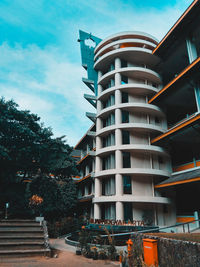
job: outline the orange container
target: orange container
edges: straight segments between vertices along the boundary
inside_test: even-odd
[[[157,240],[151,239],[143,239],[144,258],[144,262],[148,265],[146,266],[155,266],[157,267],[158,265],[158,257],[157,244]]]

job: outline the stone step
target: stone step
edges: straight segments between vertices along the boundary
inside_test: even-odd
[[[42,227],[16,227],[18,226],[14,227],[16,226],[10,227],[1,227],[0,225],[0,233],[3,232],[12,232],[16,231],[21,232],[34,232],[34,233],[36,232],[43,231]]]
[[[0,242],[0,246],[6,246],[21,245],[44,245],[44,240],[35,241],[34,239],[34,241],[28,240],[23,241],[21,240],[11,240],[7,241],[4,241]]]
[[[10,220],[2,219],[4,220],[0,220],[0,224],[1,222],[4,223],[39,223],[35,221],[36,220],[22,219],[14,219]]]
[[[0,233],[4,233],[6,232],[10,233],[13,232],[19,232],[23,233],[28,232],[34,232],[32,233],[39,232],[43,232],[43,231],[42,227],[23,227],[25,228],[14,227],[10,228],[6,227],[1,228],[0,226]]]
[[[41,226],[38,222],[32,223],[24,223],[26,222],[20,223],[15,222],[17,223],[8,223],[0,222],[0,227],[41,227]]]
[[[41,236],[33,236],[29,237],[31,236],[23,237],[19,236],[9,237],[11,236],[0,237],[0,245],[4,243],[14,243],[12,244],[16,243],[25,242],[25,243],[36,242],[38,243],[43,242],[44,244],[44,237],[43,235]]]
[[[34,238],[35,236],[38,237],[44,237],[44,233],[42,231],[38,232],[22,232],[18,231],[10,232],[9,231],[5,232],[2,231],[0,234],[0,239],[5,238],[5,237],[8,238],[21,238],[19,237],[24,238],[30,237]]]
[[[4,250],[0,251],[0,258],[3,257],[22,257],[39,256],[50,256],[50,251],[51,253],[50,249],[38,249],[32,250],[34,249],[31,249],[27,250]]]
[[[15,250],[13,251],[22,250],[35,250],[44,249],[44,242],[28,243],[30,244],[26,243],[20,242],[16,244],[8,243],[0,244],[0,252],[6,250],[12,250],[10,251]]]

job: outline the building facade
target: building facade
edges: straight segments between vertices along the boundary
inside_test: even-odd
[[[151,224],[161,226],[175,224],[179,215],[179,222],[193,218],[193,213],[199,211],[197,196],[192,195],[191,188],[198,194],[199,190],[200,162],[200,128],[199,124],[200,98],[200,80],[199,75],[200,57],[199,16],[200,6],[199,1],[194,1],[159,44],[154,37],[147,34],[138,32],[124,32],[110,36],[102,41],[98,38],[80,31],[80,39],[82,55],[82,64],[88,73],[88,77],[82,80],[94,94],[84,96],[96,109],[96,113],[85,114],[95,123],[75,148],[83,152],[78,164],[82,176],[77,181],[80,192],[87,193],[88,186],[92,185],[90,200],[85,207],[91,219],[107,219],[125,221],[141,220],[151,222]],[[83,155],[84,147],[90,143],[91,137],[93,146],[87,152],[87,156]],[[87,46],[85,42],[88,38],[95,43],[95,48]],[[184,196],[182,192],[186,192],[190,200],[184,202]],[[92,168],[86,167],[92,158]],[[89,53],[89,60],[85,59]]]

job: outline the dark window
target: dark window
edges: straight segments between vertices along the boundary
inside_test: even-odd
[[[155,123],[159,124],[160,123],[160,119],[157,117],[155,117]]]
[[[126,203],[124,203],[124,220],[126,221],[130,220],[131,222],[133,219],[132,204],[133,203],[128,202]]]
[[[102,195],[105,195],[105,180],[102,180]]]
[[[88,195],[92,194],[91,193],[91,190],[92,186],[93,185],[89,184],[88,189]]]
[[[122,103],[128,103],[128,93],[124,92],[122,92]]]
[[[121,60],[121,68],[127,67],[127,61],[123,60]]]
[[[131,177],[129,176],[123,176],[123,193],[126,194],[132,194],[131,179]]]
[[[128,152],[123,152],[123,168],[131,168],[130,157],[130,153]]]
[[[159,156],[158,159],[159,164],[163,164],[163,158]]]
[[[121,84],[128,84],[128,77],[124,76],[122,76],[121,79]]]
[[[130,133],[127,131],[122,131],[122,144],[130,144]]]
[[[129,112],[127,111],[122,111],[122,123],[129,123]]]

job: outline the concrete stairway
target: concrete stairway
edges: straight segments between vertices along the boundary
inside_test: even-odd
[[[41,255],[50,256],[50,250],[46,244],[45,240],[45,236],[44,227],[39,225],[41,224],[33,220],[0,220],[0,257],[14,257],[37,256]]]

